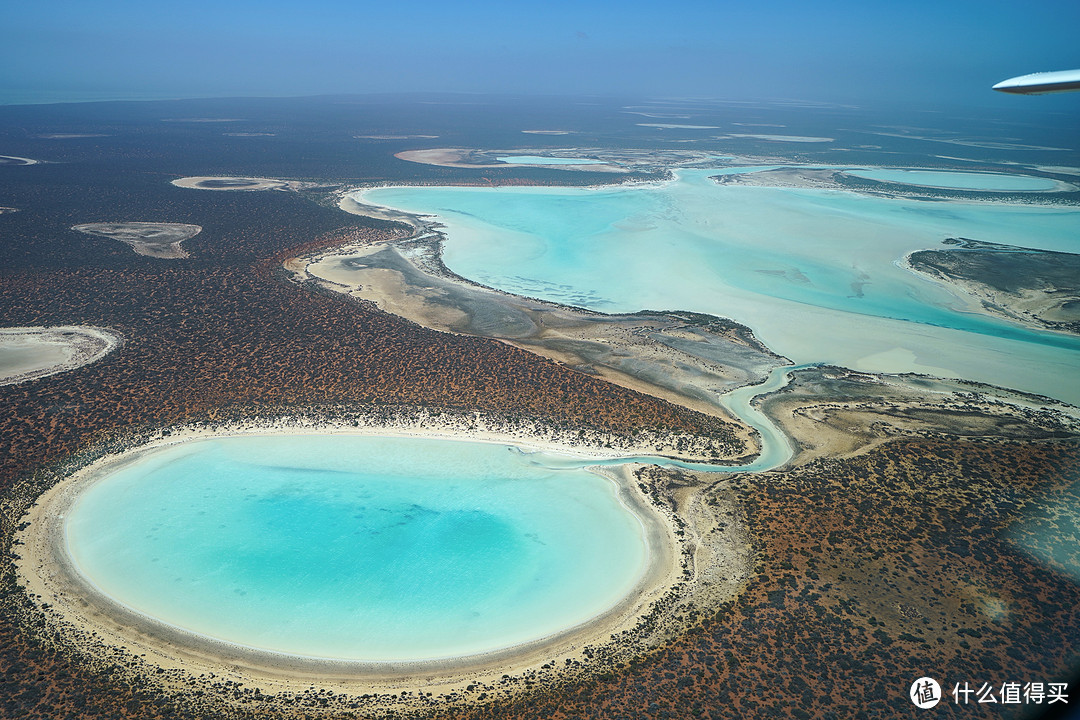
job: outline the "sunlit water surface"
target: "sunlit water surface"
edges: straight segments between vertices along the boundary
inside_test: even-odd
[[[770,347],[798,363],[833,363],[864,371],[916,372],[981,381],[1080,403],[1080,339],[1031,329],[972,310],[972,299],[902,268],[901,259],[912,250],[942,247],[941,240],[956,237],[1068,252],[1080,252],[1080,212],[1076,208],[997,203],[941,202],[881,198],[842,191],[718,185],[708,177],[717,170],[680,170],[676,181],[648,186],[601,188],[377,188],[362,193],[366,202],[435,215],[448,227],[443,260],[457,274],[503,290],[609,312],[687,309],[729,317],[750,326]]]
[[[641,521],[618,501],[613,482],[579,467],[562,467],[502,445],[417,439],[302,435],[229,437],[185,443],[156,451],[105,477],[83,493],[66,520],[68,548],[80,571],[107,595],[136,611],[192,632],[241,645],[296,655],[375,661],[427,659],[481,653],[540,638],[573,627],[614,606],[641,578],[648,554]]]

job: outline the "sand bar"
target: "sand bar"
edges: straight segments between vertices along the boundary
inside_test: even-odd
[[[571,171],[585,170],[589,171],[619,173],[628,171],[624,168],[611,162],[599,161],[580,165],[575,162],[581,160],[577,151],[571,149],[559,150],[564,153],[574,153],[575,157],[566,157],[553,154],[549,151],[524,149],[512,150],[474,150],[458,148],[439,148],[437,149],[411,150],[396,153],[394,157],[411,162],[448,167],[476,169],[484,168],[539,167]],[[529,157],[536,158],[540,161],[516,163],[503,162],[498,159],[505,156]],[[558,164],[560,160],[569,160],[573,164]],[[541,157],[540,152],[550,153]]]
[[[414,134],[395,135],[391,134],[385,135],[355,135],[354,138],[359,139],[384,140],[397,140],[420,139],[435,139],[439,137],[438,135]]]
[[[750,134],[732,133],[727,137],[764,140],[782,142],[809,143],[816,143],[833,142],[834,138],[825,137],[807,136],[782,135],[774,134]]]
[[[73,139],[88,138],[109,137],[109,135],[98,133],[48,133],[35,135],[34,137],[40,139]]]
[[[22,166],[39,164],[43,161],[24,157],[0,155],[0,165]]]
[[[0,328],[0,385],[20,383],[71,370],[97,361],[121,345],[123,339],[120,334],[110,329],[90,326],[58,326],[54,327],[22,327]]]
[[[704,130],[709,129],[720,129],[720,126],[704,125],[681,124],[663,123],[637,123],[638,126],[643,127],[665,129],[700,129]]]

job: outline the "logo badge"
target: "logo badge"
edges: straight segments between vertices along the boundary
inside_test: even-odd
[[[937,681],[929,677],[921,677],[912,683],[910,688],[909,695],[913,703],[920,708],[927,709],[935,707],[941,701],[941,688]]]

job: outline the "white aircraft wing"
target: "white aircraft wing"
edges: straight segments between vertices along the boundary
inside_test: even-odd
[[[1072,70],[1034,73],[1008,79],[994,85],[992,89],[1002,92],[1018,94],[1041,94],[1073,91],[1080,90],[1080,69]]]

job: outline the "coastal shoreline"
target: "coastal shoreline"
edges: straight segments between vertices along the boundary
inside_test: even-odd
[[[733,423],[746,451],[738,454],[740,459],[759,448],[755,434],[730,414],[718,397],[727,391],[762,382],[774,368],[791,363],[758,340],[750,328],[728,319],[695,313],[644,311],[627,314],[607,314],[564,304],[500,291],[454,273],[442,263],[443,226],[437,218],[366,203],[365,194],[374,187],[343,191],[337,206],[349,213],[402,223],[410,228],[410,235],[385,242],[345,242],[312,254],[289,259],[285,265],[295,281],[316,283],[437,331],[495,339],[616,384]],[[648,185],[665,184],[674,180],[649,181]],[[721,363],[715,359],[720,352],[726,359]]]

